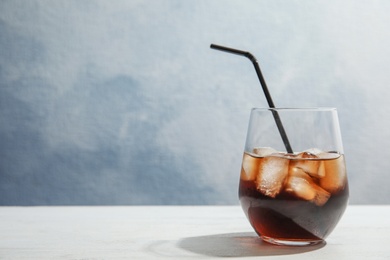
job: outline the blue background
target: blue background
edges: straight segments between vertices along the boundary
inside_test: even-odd
[[[258,58],[276,105],[281,107],[332,106],[338,108],[351,189],[351,203],[389,203],[390,134],[389,127],[390,36],[389,25],[390,1],[252,1],[230,0],[185,1],[173,0],[141,1],[96,1],[0,0],[0,205],[207,204],[238,204],[237,187],[250,108],[267,106],[251,63],[247,59],[209,49],[210,42],[250,51]]]

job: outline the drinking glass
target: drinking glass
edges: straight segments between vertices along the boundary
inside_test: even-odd
[[[337,112],[336,108],[253,108],[251,112],[242,163],[239,186],[239,197],[242,208],[255,231],[266,242],[282,245],[307,245],[320,243],[330,234],[337,224],[344,212],[348,203],[349,193],[345,161]],[[279,128],[284,128],[284,134]]]

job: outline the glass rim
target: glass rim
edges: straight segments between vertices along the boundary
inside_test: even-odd
[[[265,107],[254,107],[250,110],[255,111],[337,111],[337,108],[335,107],[277,107],[273,108]]]

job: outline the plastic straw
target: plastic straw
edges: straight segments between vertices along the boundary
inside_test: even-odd
[[[266,98],[268,104],[270,108],[275,108],[272,98],[270,94],[266,83],[263,76],[259,65],[254,55],[253,55],[249,52],[231,48],[213,44],[212,45],[211,43],[210,48],[230,53],[246,57],[252,62],[256,71],[259,80]],[[293,153],[293,151],[290,144],[282,123],[279,115],[277,111],[273,109],[271,109],[273,115],[278,129],[287,152],[289,153]]]

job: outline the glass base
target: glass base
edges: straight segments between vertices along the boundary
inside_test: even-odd
[[[261,236],[262,240],[268,243],[275,244],[275,245],[294,246],[304,246],[315,245],[323,242],[324,241],[320,239],[316,240],[285,240],[272,238],[265,236]]]

